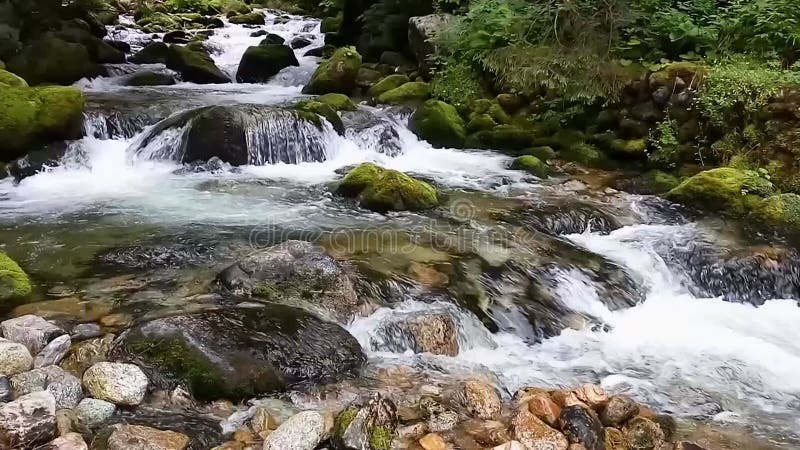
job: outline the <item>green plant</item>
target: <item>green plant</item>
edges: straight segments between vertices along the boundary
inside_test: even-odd
[[[678,149],[679,143],[674,121],[668,118],[661,121],[651,133],[649,143],[654,150],[648,157],[649,161],[657,167],[666,168],[675,168],[679,161]]]
[[[478,73],[469,62],[460,61],[454,58],[452,58],[447,61],[440,64],[440,68],[435,74],[431,87],[433,96],[453,105],[468,105],[474,100],[484,96],[485,91],[481,85]]]
[[[721,46],[733,52],[746,52],[769,58],[774,55],[780,58],[784,68],[792,66],[800,56],[800,3],[795,0],[735,0],[727,10],[727,13],[721,22]]]

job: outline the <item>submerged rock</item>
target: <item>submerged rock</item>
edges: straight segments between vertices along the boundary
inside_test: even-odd
[[[427,183],[413,178],[401,172],[380,167],[370,163],[364,163],[348,173],[337,189],[338,194],[345,196],[358,198],[361,207],[379,212],[428,209],[438,205],[438,199],[436,189]]]
[[[262,45],[249,47],[245,52],[240,62],[236,76],[237,81],[241,83],[263,83],[267,81],[286,67],[295,66],[300,66],[293,51],[290,47],[279,44],[277,45]]]
[[[157,387],[168,390],[178,385],[186,386],[196,398],[205,400],[221,398],[236,400],[276,391],[304,382],[332,382],[356,373],[365,359],[357,341],[338,325],[320,320],[302,310],[282,305],[269,305],[262,308],[240,308],[181,315],[154,320],[135,326],[119,337],[112,352],[116,358],[134,361],[146,370]]]
[[[459,353],[458,332],[452,318],[445,314],[431,314],[421,313],[408,315],[389,322],[375,331],[373,342],[377,349],[384,351],[403,352],[410,349],[417,353],[429,353],[448,356],[455,356]]]
[[[274,303],[279,303],[302,307],[325,317],[345,323],[354,316],[361,305],[355,290],[355,275],[350,268],[341,264],[326,253],[324,249],[308,242],[291,240],[280,244],[255,252],[222,271],[216,278],[222,287],[236,294],[256,297]]]
[[[330,93],[336,93],[349,94],[355,89],[358,72],[361,66],[361,57],[355,49],[350,47],[345,47],[337,50],[330,59],[323,61],[317,69],[309,82],[303,89],[303,93],[320,95]]]

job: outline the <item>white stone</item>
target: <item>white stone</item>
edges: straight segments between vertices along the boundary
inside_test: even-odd
[[[316,448],[322,440],[325,432],[325,419],[323,415],[315,411],[304,411],[293,416],[268,435],[264,442],[263,450],[312,450]]]
[[[7,376],[12,376],[30,370],[33,362],[33,359],[28,349],[23,344],[17,343],[4,339],[0,339],[0,374]]]
[[[142,402],[146,394],[148,383],[148,378],[140,368],[133,364],[105,362],[99,362],[87,369],[83,377],[83,385],[92,397],[120,405],[136,406]]]
[[[57,365],[65,357],[69,350],[71,345],[71,338],[65,334],[54,339],[43,348],[34,360],[34,368],[38,368],[53,365]]]

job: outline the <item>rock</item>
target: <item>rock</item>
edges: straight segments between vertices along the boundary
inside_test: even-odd
[[[80,137],[82,128],[84,99],[80,90],[73,87],[52,86],[32,88],[18,87],[14,88],[0,85],[0,151],[0,159],[9,160],[19,157],[34,144]],[[0,301],[11,294],[17,297],[28,292],[31,287],[24,282],[27,277],[22,278],[22,272],[16,272],[14,266],[6,268],[9,262],[6,257],[0,255]],[[9,284],[13,279],[15,284]]]
[[[250,32],[250,37],[256,37],[267,36],[269,33],[265,30],[258,30],[251,33]],[[281,43],[283,43],[283,38],[281,38]]]
[[[106,401],[93,398],[83,398],[75,408],[76,417],[79,423],[88,428],[94,428],[102,424],[112,416],[116,410],[116,405]]]
[[[410,120],[410,129],[419,137],[427,141],[435,147],[462,148],[466,137],[465,123],[453,106],[438,100],[428,100],[419,108],[415,111]]]
[[[604,406],[609,400],[608,396],[603,389],[599,386],[591,384],[585,384],[574,390],[575,393],[578,399],[593,409],[598,409]]]
[[[750,215],[755,220],[774,226],[790,228],[800,228],[800,195],[789,193],[772,195],[762,200],[755,205]]]
[[[166,64],[169,48],[164,42],[152,42],[130,57],[129,56],[129,61],[136,64],[158,64],[156,63]]]
[[[260,12],[254,11],[254,12],[243,14],[237,15],[230,18],[229,21],[234,24],[260,25],[264,25],[266,23],[264,15]]]
[[[107,42],[81,28],[69,25],[66,25],[52,35],[67,42],[78,44],[82,46],[88,51],[91,61],[95,63],[106,64],[119,64],[125,62],[125,53],[112,46]]]
[[[191,40],[191,36],[183,30],[175,30],[165,34],[162,39],[163,43],[168,44],[187,44]]]
[[[455,356],[459,353],[458,331],[452,318],[447,314],[424,312],[414,312],[416,313],[396,314],[376,330],[371,340],[373,350],[389,351],[401,353],[410,350],[416,353],[428,353],[449,356]]]
[[[251,295],[275,303],[281,303],[304,307],[322,317],[326,317],[343,322],[350,320],[361,305],[355,290],[354,275],[347,266],[342,265],[325,252],[323,248],[307,242],[290,240],[278,245],[272,246],[251,254],[223,271],[216,278],[222,287],[238,295]]]
[[[22,78],[12,73],[0,68],[0,86],[15,88],[25,88],[29,87],[26,81]]]
[[[561,408],[554,402],[550,398],[546,393],[539,393],[532,397],[528,402],[528,408],[531,413],[549,425],[554,427],[558,425],[558,420],[561,413]]]
[[[469,435],[480,445],[492,447],[510,441],[511,437],[506,425],[502,422],[493,420],[470,420],[464,423],[463,430]]]
[[[358,197],[360,206],[378,212],[427,209],[438,205],[438,199],[436,189],[427,183],[410,177],[400,172],[380,167],[370,163],[364,163],[349,172],[337,189],[338,194],[349,197]]]
[[[29,350],[24,345],[4,339],[0,339],[0,374],[7,376],[12,376],[30,370],[32,366],[33,360]]]
[[[517,154],[524,149],[529,148],[534,144],[534,133],[530,130],[525,129],[512,125],[499,125],[488,130],[480,131],[470,136],[467,140],[465,146],[472,148],[491,149],[507,151],[513,154]]]
[[[80,380],[57,366],[50,366],[42,368],[36,369],[13,376],[10,380],[13,398],[19,398],[34,392],[49,391],[55,399],[57,409],[74,408],[83,397],[83,393]]]
[[[11,388],[10,381],[6,376],[0,376],[0,403],[6,403],[12,400],[12,392]]]
[[[603,424],[610,427],[617,427],[623,424],[636,415],[639,411],[639,405],[627,396],[616,395],[609,398],[607,403],[600,413],[600,418]]]
[[[0,329],[6,339],[25,345],[33,356],[37,354],[52,340],[61,335],[65,334],[64,330],[38,316],[32,315],[25,315],[20,317],[9,319],[0,323]]]
[[[322,47],[317,47],[310,49],[303,54],[303,56],[308,57],[330,57],[335,49],[334,47],[330,53],[326,53],[330,48],[326,46],[320,46]]]
[[[389,400],[384,398],[379,394],[375,392],[366,406],[359,408],[352,406],[339,413],[335,420],[331,442],[335,448],[344,448],[362,450],[390,450],[397,433],[398,418],[395,405]]]
[[[275,430],[277,428],[277,424],[274,418],[267,408],[262,407],[256,409],[255,413],[251,421],[251,425],[254,431],[258,433],[265,431]]]
[[[681,441],[674,444],[673,450],[711,450],[694,442]]]
[[[562,430],[570,443],[575,443],[583,445],[588,450],[605,450],[605,430],[595,413],[591,410],[581,406],[567,406],[562,409],[559,420]]]
[[[112,47],[124,53],[130,53],[132,49],[130,44],[124,41],[116,40],[106,40],[105,42]]]
[[[48,445],[44,447],[44,450],[89,450],[82,436],[78,433],[71,432],[51,441]]]
[[[79,324],[72,328],[70,334],[71,338],[75,341],[80,341],[98,337],[103,335],[102,330],[98,324],[94,323],[82,323],[84,324]]]
[[[96,363],[106,361],[110,346],[113,340],[114,336],[109,334],[103,337],[89,340],[75,344],[66,358],[61,362],[60,367],[81,377],[87,369]]]
[[[105,362],[99,362],[87,369],[83,376],[83,384],[92,397],[119,405],[135,406],[141,403],[147,391],[148,383],[148,378],[140,368],[132,364]]]
[[[168,51],[166,61],[166,66],[170,69],[174,70],[179,73],[184,81],[200,84],[229,83],[231,80],[214,63],[210,56],[200,51],[193,51],[187,46],[171,45]]]
[[[458,413],[446,408],[440,403],[429,397],[423,397],[420,401],[420,408],[424,410],[425,422],[430,432],[446,432],[455,428],[459,421]]]
[[[124,84],[128,86],[153,86],[174,85],[176,82],[175,78],[170,73],[156,72],[151,72],[138,72],[127,77]]]
[[[22,44],[19,39],[19,30],[7,23],[0,23],[0,60],[9,60],[22,49]]]
[[[279,35],[271,33],[268,33],[264,39],[259,43],[260,46],[277,45],[282,45],[285,43],[285,39]]]
[[[392,74],[381,79],[369,89],[368,93],[371,97],[376,98],[387,92],[406,84],[411,81],[407,75],[403,74]]]
[[[430,58],[435,54],[436,49],[433,43],[437,35],[443,30],[447,28],[452,21],[456,19],[455,16],[448,14],[433,14],[425,16],[411,17],[408,23],[408,40],[410,48],[416,59],[422,72],[427,75],[430,75],[431,63]]]
[[[516,441],[511,441],[492,448],[492,450],[526,450],[526,446],[521,443],[522,442]]]
[[[313,42],[313,36],[309,35],[301,35],[293,38],[290,42],[290,47],[293,49],[299,49],[307,47]]]
[[[567,439],[558,431],[552,428],[525,409],[523,409],[512,419],[512,424],[516,440],[523,444],[527,450],[567,450],[569,445]]]
[[[316,101],[327,105],[337,111],[355,111],[358,109],[354,102],[347,96],[343,94],[331,93],[317,97]]]
[[[185,450],[188,446],[191,440],[186,435],[172,431],[164,431],[144,426],[134,425],[123,425],[118,428],[109,436],[107,446],[108,450]]]
[[[302,100],[295,105],[295,109],[302,112],[311,113],[324,119],[333,126],[334,130],[340,135],[345,135],[345,129],[341,118],[335,109],[329,105],[315,100]]]
[[[149,321],[135,326],[120,336],[112,353],[117,359],[131,360],[146,370],[157,387],[164,390],[170,390],[179,385],[186,386],[195,398],[205,400],[224,398],[236,401],[265,393],[281,391],[300,383],[336,381],[358,372],[365,358],[357,341],[347,331],[335,324],[323,321],[302,310],[283,305],[268,304],[261,308],[239,308],[180,315]]]
[[[34,360],[34,367],[38,368],[57,364],[61,362],[68,352],[71,346],[71,340],[70,336],[65,334],[54,339],[44,347]]]
[[[635,417],[628,421],[623,430],[625,441],[630,450],[657,450],[661,448],[664,443],[664,434],[658,424],[648,419],[641,417]]]
[[[380,103],[386,103],[393,104],[411,101],[421,101],[430,97],[431,92],[431,88],[429,84],[424,82],[410,82],[385,92],[377,97],[377,101]]]
[[[342,16],[336,16],[334,17],[326,17],[322,19],[320,26],[320,33],[334,33],[338,32],[341,27],[342,23]]]
[[[319,95],[336,92],[350,95],[356,86],[356,81],[361,64],[361,57],[357,51],[351,47],[345,47],[337,50],[330,59],[323,61],[316,70],[308,84],[304,87],[302,92],[306,94],[314,94]]]
[[[274,431],[268,435],[264,441],[263,450],[312,450],[316,448],[322,440],[325,432],[325,418],[319,413],[315,411],[304,411],[293,416],[283,423]]]
[[[50,36],[45,36],[25,46],[23,50],[8,62],[8,67],[10,71],[19,75],[31,85],[46,83],[69,85],[83,78],[94,76],[97,72],[97,68],[92,61],[88,50],[83,45],[66,41]]]
[[[447,450],[448,448],[447,444],[443,438],[439,435],[435,433],[429,433],[420,439],[419,442],[420,446],[425,450]]]
[[[47,443],[55,437],[56,429],[56,421],[55,417],[56,403],[51,393],[46,391],[32,393],[0,406],[0,450],[11,450],[31,448]]]
[[[480,380],[473,379],[465,382],[462,389],[463,402],[466,408],[467,414],[473,417],[486,420],[492,419],[499,415],[502,407],[500,398],[494,387]]]
[[[664,414],[658,414],[651,420],[659,426],[664,435],[664,440],[668,441],[672,440],[673,435],[677,432],[677,422],[672,416]]]
[[[715,211],[721,211],[734,216],[741,216],[752,210],[763,198],[772,194],[775,189],[771,182],[754,171],[742,170],[726,167],[722,167],[701,172],[689,178],[673,189],[666,196],[669,200],[695,207]]]
[[[524,170],[531,174],[541,178],[547,178],[549,171],[548,167],[537,157],[530,155],[523,155],[512,161],[511,168],[515,170]]]
[[[295,66],[300,66],[294,53],[290,47],[278,44],[279,45],[262,45],[249,47],[245,52],[241,60],[236,76],[237,81],[243,83],[262,83],[267,81],[286,67]]]
[[[626,445],[623,433],[619,430],[615,428],[607,427],[605,430],[605,450],[627,450],[627,445]]]

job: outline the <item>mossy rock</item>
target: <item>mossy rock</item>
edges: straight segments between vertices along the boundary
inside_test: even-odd
[[[16,157],[33,143],[76,138],[80,135],[84,99],[79,89],[69,87],[52,86],[35,88],[19,87],[0,87],[0,160],[9,160]]]
[[[403,74],[392,74],[381,79],[369,89],[368,94],[372,97],[378,97],[384,93],[399,87],[411,81],[407,75]]]
[[[249,13],[236,15],[229,18],[229,21],[234,24],[259,25],[263,25],[266,23],[264,14],[260,12],[251,12]]]
[[[771,182],[763,177],[757,172],[726,167],[722,167],[701,172],[689,178],[673,189],[666,196],[669,200],[706,210],[718,211],[735,216],[743,216],[752,210],[762,199],[774,193],[775,189]]]
[[[546,146],[540,146],[536,147],[533,147],[522,150],[523,154],[535,156],[542,161],[548,161],[552,159],[556,158],[556,153],[552,147]]]
[[[489,108],[487,112],[498,124],[510,124],[512,120],[510,116],[506,112],[499,104],[493,103]]]
[[[633,139],[629,140],[619,139],[614,139],[610,141],[609,149],[614,157],[615,156],[626,159],[644,159],[648,156],[646,152],[648,145],[647,139]]]
[[[383,103],[396,104],[411,101],[420,101],[429,98],[431,93],[431,88],[429,83],[421,82],[409,82],[390,90],[378,96],[377,101]]]
[[[540,178],[545,178],[548,176],[549,170],[546,164],[536,157],[531,155],[524,155],[515,159],[511,164],[511,168],[515,170],[524,170]]]
[[[88,50],[83,45],[62,40],[48,35],[28,45],[16,56],[8,62],[8,69],[26,80],[28,84],[33,85],[45,83],[68,85],[83,78],[92,76],[97,73],[97,68],[92,61]]]
[[[605,155],[596,147],[587,143],[579,143],[567,148],[560,150],[559,155],[560,158],[567,161],[575,162],[588,167],[598,167],[602,166],[605,160]]]
[[[435,188],[427,183],[413,178],[401,172],[382,168],[370,163],[365,163],[350,171],[337,189],[338,194],[351,197],[358,197],[360,206],[375,211],[380,212],[429,209],[439,204],[437,193]]]
[[[672,84],[677,78],[681,78],[688,86],[691,82],[695,86],[699,86],[709,74],[709,67],[701,63],[689,61],[673,62],[667,65],[658,71],[651,74],[649,78],[651,87],[668,86]]]
[[[337,50],[330,59],[323,61],[313,74],[312,78],[309,82],[303,89],[304,94],[321,95],[329,93],[340,93],[349,95],[355,88],[358,75],[362,62],[360,54],[353,47],[345,47]]]
[[[29,86],[26,81],[20,77],[14,74],[0,68],[0,86],[9,87],[20,87],[24,88]]]
[[[135,23],[146,32],[166,32],[170,30],[180,29],[182,28],[180,20],[172,15],[165,12],[156,12],[140,19]]]
[[[659,194],[668,192],[680,184],[680,179],[677,177],[668,173],[658,170],[653,170],[644,174],[643,178],[649,188],[655,193],[659,193]]]
[[[467,140],[466,146],[470,148],[492,149],[504,151],[515,152],[531,147],[534,141],[534,135],[532,131],[511,125],[499,125],[490,130],[481,131],[470,136]]]
[[[325,118],[333,127],[338,134],[343,135],[345,131],[344,125],[337,111],[329,105],[315,100],[305,100],[298,102],[295,106],[295,108],[298,112],[311,114],[314,117],[303,117],[319,124],[319,117]]]
[[[169,49],[167,56],[166,63],[167,67],[179,73],[184,81],[200,84],[228,83],[232,80],[222,72],[215,64],[212,58],[208,55],[202,52],[193,50],[184,46],[172,45]]]
[[[327,105],[337,111],[354,111],[358,109],[356,105],[347,95],[336,93],[329,93],[316,98],[316,101]]]
[[[166,64],[167,56],[169,52],[169,47],[162,42],[152,42],[130,57],[129,56],[129,61],[136,64],[158,64],[156,63]]]
[[[466,131],[464,121],[454,106],[441,101],[432,99],[427,101],[415,111],[410,120],[410,127],[417,136],[425,140],[435,147],[462,148],[466,137]]]
[[[391,450],[395,433],[388,427],[375,425],[367,429],[370,448],[372,450]]]
[[[767,197],[756,204],[751,212],[751,216],[757,220],[767,223],[771,225],[789,227],[795,229],[800,228],[800,195],[792,193],[785,193]]]
[[[10,258],[4,253],[0,251],[0,302],[14,301],[30,295],[32,289],[29,277],[20,267],[15,261]]]
[[[334,439],[341,440],[349,426],[357,416],[359,411],[358,408],[352,407],[348,407],[339,413],[334,420],[334,427],[332,431],[332,435]]]
[[[467,125],[467,131],[470,133],[474,133],[482,131],[491,130],[498,125],[493,118],[489,114],[483,113],[472,113],[469,121]]]

